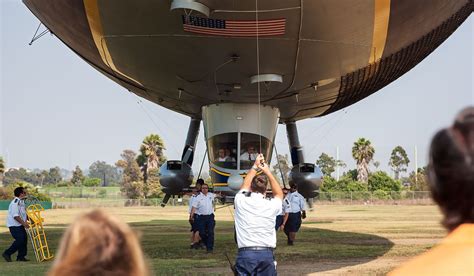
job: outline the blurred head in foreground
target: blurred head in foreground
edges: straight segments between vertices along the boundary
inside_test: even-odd
[[[434,275],[473,275],[473,268],[472,264],[474,239],[474,116],[474,107],[470,106],[459,113],[451,127],[443,129],[436,133],[431,142],[427,175],[429,185],[433,199],[439,206],[444,216],[442,223],[451,232],[438,245],[411,260],[389,273],[389,276]]]
[[[433,138],[431,142],[428,171],[428,179],[433,199],[439,206],[444,215],[443,224],[450,232],[463,223],[474,223],[474,107],[467,107],[459,113],[451,127],[440,130]]]
[[[94,210],[82,215],[71,224],[63,236],[61,242],[59,251],[54,264],[49,272],[49,276],[64,275],[73,276],[82,275],[150,275],[137,237],[128,225],[101,210]]]

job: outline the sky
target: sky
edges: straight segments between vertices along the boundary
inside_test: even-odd
[[[6,161],[7,167],[18,167],[47,169],[56,166],[71,170],[77,165],[84,169],[98,159],[114,165],[124,148],[137,151],[143,138],[152,133],[157,133],[165,140],[167,159],[180,159],[189,122],[189,118],[139,98],[98,72],[78,57],[55,37],[48,34],[28,46],[39,22],[20,1],[0,0],[0,154]],[[472,15],[459,29],[426,59],[399,79],[367,98],[345,109],[321,118],[306,119],[297,123],[307,162],[315,162],[323,151],[336,158],[336,148],[339,148],[339,158],[347,164],[346,170],[356,168],[351,153],[352,144],[360,137],[368,138],[376,149],[374,159],[380,162],[380,169],[389,171],[388,163],[391,151],[399,145],[406,149],[410,160],[409,171],[415,168],[415,147],[417,151],[417,167],[426,165],[428,144],[436,131],[451,124],[456,113],[464,107],[474,104],[473,79],[473,19]],[[275,142],[279,154],[289,153],[285,127],[280,124]],[[193,166],[196,175],[203,159],[205,147],[202,127]]]

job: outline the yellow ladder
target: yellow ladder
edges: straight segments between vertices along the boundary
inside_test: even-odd
[[[43,226],[44,220],[40,213],[45,209],[39,204],[33,204],[26,207],[26,212],[30,221],[30,226],[27,230],[29,236],[33,246],[33,248],[37,262],[41,262],[52,259],[54,257],[50,252],[47,241]]]

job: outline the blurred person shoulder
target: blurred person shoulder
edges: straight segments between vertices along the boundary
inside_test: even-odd
[[[431,250],[419,256],[396,269],[388,274],[390,276],[417,275],[428,275],[432,276],[439,275],[474,275],[474,224],[470,223],[466,223],[461,225],[453,231],[438,245]]]

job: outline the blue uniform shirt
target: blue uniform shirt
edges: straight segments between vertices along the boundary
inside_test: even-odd
[[[296,213],[307,210],[306,209],[305,204],[305,198],[300,194],[296,191],[295,192],[289,193],[287,197],[290,203],[290,213]]]

